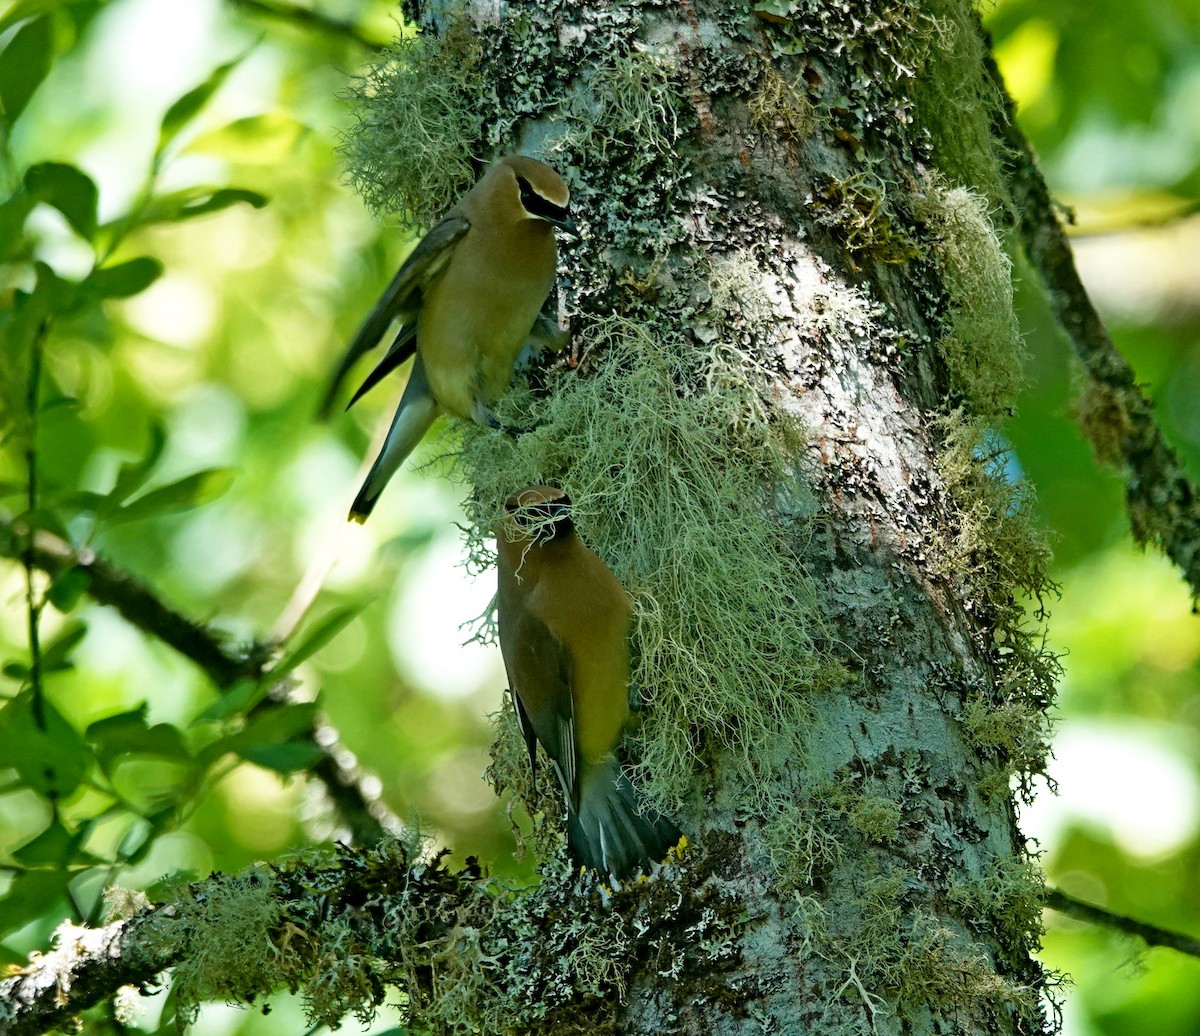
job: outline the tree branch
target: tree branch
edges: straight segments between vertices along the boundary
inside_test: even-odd
[[[1047,888],[1043,901],[1046,906],[1068,916],[1138,937],[1151,946],[1162,946],[1196,957],[1200,957],[1200,940],[1186,935],[1129,918],[1075,898],[1055,888]]]
[[[268,678],[273,647],[260,642],[252,643],[247,650],[236,650],[206,627],[191,620],[163,602],[149,587],[128,573],[114,567],[91,551],[77,551],[59,537],[43,531],[36,535],[26,554],[34,565],[53,579],[75,567],[88,575],[88,595],[98,603],[114,607],[131,625],[158,639],[197,665],[219,689],[227,689],[239,680]],[[310,771],[322,784],[355,843],[371,843],[387,833],[398,834],[404,826],[366,786],[365,776],[353,756],[341,744],[335,728],[319,719],[307,736],[322,751],[322,757]],[[21,560],[27,548],[9,520],[0,520],[0,555]],[[269,695],[256,709],[272,708],[277,702]]]
[[[1138,544],[1154,543],[1182,570],[1192,589],[1194,607],[1200,596],[1200,496],[1155,422],[1152,403],[1135,382],[1133,372],[1115,346],[1089,298],[1076,269],[1070,245],[1028,141],[1017,123],[1014,103],[1007,92],[989,46],[986,68],[1004,105],[996,129],[1006,147],[1006,171],[1026,255],[1042,279],[1057,320],[1069,338],[1089,380],[1078,402],[1079,420],[1099,459],[1117,470],[1124,482],[1132,532]]]
[[[535,1029],[534,1020],[602,1018],[615,1011],[630,976],[612,962],[618,954],[630,973],[659,970],[679,977],[729,966],[721,936],[750,923],[740,902],[726,897],[716,883],[698,881],[678,864],[669,864],[650,879],[603,891],[594,876],[581,877],[561,858],[536,887],[517,889],[483,875],[473,860],[457,872],[443,866],[444,852],[429,860],[414,844],[386,838],[370,848],[313,851],[278,865],[260,865],[239,876],[217,875],[178,889],[171,905],[148,907],[130,919],[94,931],[64,924],[56,933],[54,951],[33,959],[20,975],[0,981],[0,1036],[29,1036],[68,1024],[69,1019],[128,985],[146,987],[171,965],[178,1020],[187,1022],[199,1003],[213,1000],[258,1005],[276,989],[304,987],[310,1020],[337,1027],[348,1014],[368,1023],[387,995],[398,989],[412,1019],[439,1031],[455,1022],[478,1031]]]
[[[169,908],[155,908],[126,920],[118,921],[96,930],[64,923],[55,933],[55,948],[47,954],[33,956],[28,966],[15,976],[0,981],[0,1036],[31,1036],[60,1028],[70,1030],[69,1020],[79,1012],[116,993],[124,985],[145,985],[181,958],[185,946],[165,944],[158,930]]]

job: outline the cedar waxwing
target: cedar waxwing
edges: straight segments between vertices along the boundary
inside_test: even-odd
[[[553,763],[567,803],[567,844],[575,861],[618,879],[663,858],[682,836],[671,821],[641,804],[613,754],[628,720],[630,672],[628,644],[631,604],[619,580],[575,534],[568,495],[554,487],[534,486],[510,497],[497,533],[499,562],[498,624],[500,644],[514,699],[516,716],[536,774],[536,746],[539,741]]]
[[[557,255],[554,227],[575,230],[568,212],[569,191],[565,182],[547,165],[526,156],[512,156],[500,159],[418,244],[362,325],[337,368],[321,410],[326,414],[348,369],[381,338],[395,319],[401,325],[388,351],[351,400],[348,408],[388,373],[416,354],[409,380],[383,446],[350,510],[350,518],[361,523],[368,516],[385,486],[442,411],[490,426],[499,426],[489,408],[507,389],[516,359],[530,335],[555,278]]]

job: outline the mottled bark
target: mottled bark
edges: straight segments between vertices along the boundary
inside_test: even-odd
[[[572,358],[523,378],[499,412],[528,435],[468,430],[461,462],[473,485],[474,549],[482,552],[500,500],[526,482],[562,482],[575,500],[580,533],[619,574],[635,600],[637,675],[646,709],[628,750],[642,788],[677,815],[692,844],[679,861],[615,894],[552,865],[538,888],[521,891],[388,857],[388,843],[316,874],[287,869],[238,893],[251,950],[273,947],[270,974],[251,976],[235,954],[183,973],[190,994],[247,999],[260,981],[306,986],[316,1019],[369,1014],[390,982],[406,992],[415,1022],[437,1032],[606,1033],[1032,1033],[1044,1030],[1047,977],[1031,955],[1039,932],[1041,888],[1014,820],[1013,786],[1026,791],[1044,756],[1043,716],[1056,667],[1026,623],[1021,598],[1048,591],[1042,547],[1021,516],[1021,490],[1007,483],[989,434],[1011,404],[1021,357],[1001,243],[1009,203],[992,126],[999,109],[971,6],[958,0],[834,4],[789,0],[742,7],[718,1],[503,4],[425,4],[426,42],[405,52],[406,69],[370,80],[379,136],[358,142],[356,178],[399,211],[444,210],[462,184],[429,157],[438,150],[479,161],[517,149],[543,155],[569,177],[583,240],[565,250],[560,309],[573,334]],[[504,729],[497,750],[497,781],[519,787],[523,762],[514,730]],[[191,921],[184,945],[213,942]],[[421,137],[385,137],[416,119]],[[479,133],[461,139],[464,111]]]

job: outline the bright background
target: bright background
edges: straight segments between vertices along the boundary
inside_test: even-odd
[[[385,387],[327,426],[311,420],[328,365],[405,252],[406,234],[377,226],[343,182],[335,146],[350,123],[345,84],[370,54],[356,41],[263,16],[237,0],[114,0],[73,5],[77,35],[57,40],[61,53],[10,141],[14,168],[54,159],[83,167],[100,186],[101,218],[122,213],[140,188],[166,107],[225,61],[245,56],[171,153],[162,186],[231,185],[267,194],[271,203],[139,232],[135,250],[161,257],[167,272],[145,292],[114,306],[98,337],[54,340],[49,375],[80,402],[44,416],[41,461],[47,484],[106,491],[121,464],[145,453],[153,421],[164,423],[168,442],[153,481],[164,483],[201,468],[231,467],[237,474],[225,495],[193,511],[98,529],[92,543],[115,563],[143,576],[177,607],[244,640],[283,627],[292,593],[310,567],[331,565],[314,613],[364,602],[362,614],[299,671],[303,693],[315,696],[396,812],[452,847],[476,853],[499,871],[519,872],[500,806],[481,777],[504,676],[496,649],[461,645],[493,589],[465,573],[456,521],[462,488],[405,469],[363,529],[343,521],[364,454],[399,390]],[[1053,883],[1078,896],[1145,920],[1200,935],[1200,626],[1179,576],[1166,561],[1131,547],[1119,481],[1098,469],[1071,416],[1072,362],[1029,270],[1018,266],[1022,320],[1031,353],[1029,386],[1007,431],[1055,540],[1062,599],[1052,607],[1050,642],[1065,653],[1052,768],[1059,795],[1042,794],[1022,815]],[[1079,265],[1120,347],[1152,395],[1166,436],[1200,479],[1200,219],[1185,216],[1200,200],[1200,9],[1190,0],[1002,0],[987,13],[999,58],[1055,194],[1077,209]],[[1200,1032],[1200,962],[1048,914],[1045,959],[1074,978],[1064,1018],[1067,1035]],[[245,762],[224,768],[188,819],[118,879],[134,886],[171,871],[233,870],[304,843],[313,806],[301,781]],[[85,604],[73,615],[88,624],[73,669],[50,679],[49,697],[80,726],[148,701],[151,722],[186,723],[214,702],[214,692],[190,665],[140,636],[110,611]],[[269,1018],[218,1006],[204,1011],[196,1034],[303,1032],[299,1005],[282,995]],[[40,255],[64,274],[84,275],[92,260],[57,213],[44,207],[33,214]],[[47,825],[41,801],[0,782],[0,853],[9,854]],[[0,659],[26,659],[20,567],[0,567]],[[318,10],[383,43],[395,31],[392,6],[372,0],[325,0]],[[0,944],[0,961],[20,959],[54,927],[48,918],[25,925]],[[148,1000],[141,1024],[153,1030],[160,1005]],[[129,780],[170,783],[170,774],[150,770]],[[69,621],[48,608],[45,636]],[[0,476],[20,476],[8,459]]]

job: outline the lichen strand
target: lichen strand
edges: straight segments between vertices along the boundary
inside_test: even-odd
[[[211,1000],[249,1003],[277,987],[280,952],[271,937],[281,923],[282,910],[274,895],[274,879],[267,870],[254,870],[238,876],[215,875],[202,886],[186,886],[178,890],[167,932],[188,947],[174,973],[174,991],[179,1003],[179,1016],[186,1022],[193,1021],[200,1003]]]
[[[954,398],[967,402],[976,417],[987,422],[1001,422],[1010,412],[1021,384],[1025,351],[1014,311],[1011,262],[999,243],[984,196],[964,187],[949,187],[938,173],[928,174],[920,191],[912,196],[916,217],[926,226],[927,238],[937,256],[949,299],[948,325],[935,343],[947,367]]]
[[[703,781],[703,759],[718,749],[756,799],[745,807],[771,817],[792,795],[773,777],[777,763],[802,755],[807,693],[845,676],[816,646],[821,625],[813,607],[814,591],[791,544],[805,537],[797,518],[789,526],[771,518],[770,489],[795,477],[790,467],[798,451],[798,428],[770,410],[764,376],[713,327],[726,319],[709,303],[694,321],[716,337],[705,347],[678,329],[615,316],[598,319],[587,335],[597,362],[553,375],[547,396],[518,386],[496,411],[504,425],[534,429],[518,437],[474,428],[466,430],[460,458],[465,479],[475,488],[467,509],[474,520],[470,548],[477,564],[488,563],[495,518],[513,487],[530,483],[561,484],[572,497],[579,534],[618,574],[634,600],[635,681],[647,706],[646,717],[633,738],[640,784],[667,809],[676,809]]]
[[[351,82],[350,91],[357,120],[341,147],[349,181],[378,217],[394,213],[404,226],[430,227],[471,183],[485,155],[482,136],[484,78],[481,69],[482,45],[468,22],[460,19],[442,36],[423,34],[397,39],[384,58]]]

